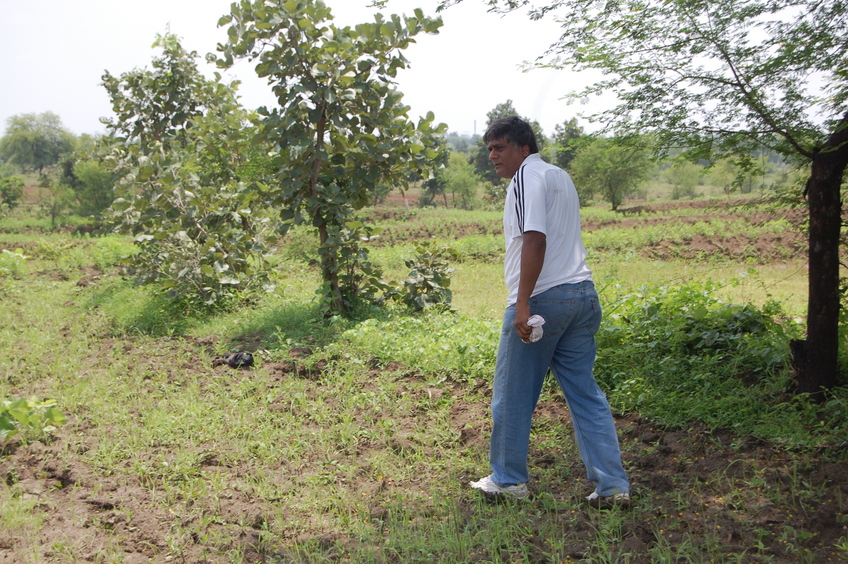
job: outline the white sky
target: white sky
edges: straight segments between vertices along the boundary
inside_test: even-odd
[[[98,118],[112,115],[106,91],[100,84],[105,69],[115,76],[132,69],[147,67],[161,51],[150,48],[157,34],[169,30],[181,38],[183,46],[200,54],[199,66],[210,74],[214,69],[201,58],[226,38],[226,29],[216,27],[219,17],[229,12],[230,0],[0,0],[0,93],[0,130],[4,130],[8,116],[49,111],[59,115],[64,125],[76,134],[105,131]],[[562,96],[586,83],[570,72],[538,69],[522,74],[518,66],[541,55],[560,33],[554,21],[532,22],[524,11],[503,16],[487,13],[483,0],[466,0],[442,13],[444,24],[438,35],[418,35],[417,43],[404,52],[411,66],[399,74],[398,83],[413,120],[433,110],[437,122],[447,123],[451,131],[469,134],[484,130],[487,112],[509,99],[521,115],[539,121],[546,135],[552,135],[555,126],[590,108],[567,105]],[[256,77],[251,64],[243,61],[224,77],[243,81],[239,89],[243,105],[250,108],[275,104],[270,88]],[[368,0],[324,0],[332,10],[337,25],[350,25],[373,20],[374,8],[368,8]],[[381,12],[411,14],[417,6],[433,17],[437,0],[392,0]]]

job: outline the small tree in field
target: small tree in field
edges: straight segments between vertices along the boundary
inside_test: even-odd
[[[696,197],[696,188],[701,176],[704,171],[703,167],[695,163],[685,161],[681,162],[674,162],[662,173],[668,183],[672,185],[673,189],[671,195],[671,199],[692,198]]]
[[[23,189],[25,182],[23,177],[19,176],[8,176],[4,177],[0,177],[0,217],[2,217],[18,205],[23,195]]]
[[[557,125],[552,139],[553,143],[551,149],[553,156],[551,162],[566,170],[570,169],[571,162],[575,155],[577,143],[585,134],[584,127],[580,126],[576,118],[571,119]]]
[[[108,73],[102,77],[117,118],[106,123],[114,141],[108,162],[119,177],[115,199],[106,217],[115,229],[133,233],[140,250],[133,258],[133,270],[140,283],[156,283],[170,297],[210,305],[263,279],[261,264],[265,246],[263,224],[256,211],[261,208],[263,187],[252,180],[262,174],[261,158],[251,163],[252,133],[248,113],[239,105],[233,88],[203,76],[195,65],[196,53],[184,51],[177,37],[167,34],[158,38],[154,46],[163,48],[163,56],[153,59],[153,70],[136,69],[116,77]]]
[[[394,87],[394,77],[407,63],[401,53],[419,32],[437,32],[442,20],[429,19],[417,9],[414,17],[376,15],[375,22],[340,28],[332,24],[332,11],[321,2],[270,2],[260,1],[233,3],[231,14],[223,17],[218,25],[228,25],[228,43],[218,46],[222,54],[218,65],[229,68],[237,57],[257,61],[256,72],[270,82],[280,107],[259,109],[261,134],[275,150],[270,163],[275,175],[268,179],[268,202],[281,211],[282,233],[294,222],[309,221],[319,235],[325,313],[347,315],[355,300],[356,288],[346,287],[340,279],[345,257],[362,255],[343,234],[355,211],[365,206],[374,186],[405,184],[411,171],[424,169],[436,156],[434,135],[445,132],[445,125],[432,129],[432,113],[415,125],[407,117],[409,108],[401,103],[402,96]]]
[[[77,213],[86,216],[96,216],[109,207],[114,199],[115,174],[103,163],[93,158],[89,159],[76,161],[73,166],[73,175],[76,180],[74,190],[77,200]]]
[[[609,202],[613,210],[618,209],[624,199],[638,191],[648,177],[653,165],[649,151],[641,144],[632,141],[624,142],[619,140],[600,137],[581,144],[570,164],[570,173],[582,199],[590,199],[597,195]]]
[[[58,165],[60,172],[60,182],[68,186],[74,191],[76,198],[75,213],[84,216],[98,216],[111,205],[115,197],[114,191],[117,175],[104,161],[102,153],[108,153],[109,141],[101,136],[84,135],[80,136],[74,152],[63,156]]]
[[[448,204],[447,194],[451,194],[454,206],[463,209],[473,209],[477,199],[478,188],[481,182],[480,178],[475,174],[473,165],[470,165],[464,153],[450,152],[447,165],[437,170],[433,179],[425,184],[425,193],[421,195],[428,198],[426,204],[435,204],[434,195],[441,194],[446,208]]]
[[[71,212],[74,201],[74,192],[70,187],[56,178],[56,170],[42,170],[39,176],[40,197],[39,214],[44,217],[49,217],[51,221],[51,229],[55,230],[67,215]]]

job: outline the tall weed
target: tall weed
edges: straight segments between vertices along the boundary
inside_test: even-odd
[[[3,248],[0,252],[0,277],[6,276],[18,279],[21,278],[26,271],[26,261],[27,257],[23,254],[23,249],[17,248],[13,252]]]

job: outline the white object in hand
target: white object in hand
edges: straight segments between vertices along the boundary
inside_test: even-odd
[[[543,330],[542,326],[546,321],[539,315],[533,315],[528,319],[527,324],[532,327],[531,334],[529,338],[529,342],[535,342],[542,338],[543,334]]]

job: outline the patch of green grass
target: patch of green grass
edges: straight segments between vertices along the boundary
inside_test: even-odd
[[[38,504],[38,499],[31,495],[26,495],[21,485],[17,483],[14,476],[8,475],[0,483],[0,528],[5,534],[22,539],[36,535],[38,530],[45,520],[44,515],[34,510]]]
[[[54,227],[49,217],[40,217],[30,212],[25,208],[15,209],[11,215],[0,219],[0,230],[3,234],[3,240],[10,234],[30,235],[34,234],[49,234],[54,232]],[[75,227],[88,224],[91,220],[76,216],[64,216],[56,227],[63,232],[72,231]]]

